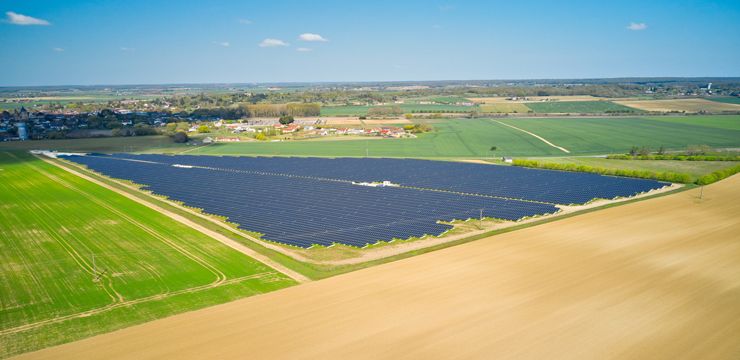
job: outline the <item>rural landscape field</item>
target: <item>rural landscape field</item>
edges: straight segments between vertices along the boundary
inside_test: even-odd
[[[740,47],[740,5],[729,1],[524,3],[466,0],[447,2],[224,2],[107,1],[12,1],[1,3],[0,38],[12,54],[0,58],[0,359],[736,359],[740,357]]]

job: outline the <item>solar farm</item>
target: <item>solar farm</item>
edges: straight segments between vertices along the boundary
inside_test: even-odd
[[[514,221],[559,212],[558,205],[585,204],[592,200],[628,197],[664,187],[667,183],[650,180],[480,164],[405,159],[220,157],[177,155],[92,154],[63,156],[68,160],[110,177],[134,182],[155,193],[211,214],[222,216],[245,230],[262,234],[264,240],[302,248],[340,244],[362,247],[379,242],[441,235],[453,228],[450,221],[486,218]]]

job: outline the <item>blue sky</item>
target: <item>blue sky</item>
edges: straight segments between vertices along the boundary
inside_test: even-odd
[[[639,76],[740,76],[740,1],[439,1],[131,1],[14,1],[0,0],[0,43],[3,49],[0,59],[0,86],[18,85],[195,83],[481,79],[575,78]]]

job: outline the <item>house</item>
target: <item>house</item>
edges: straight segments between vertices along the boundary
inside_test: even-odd
[[[502,157],[502,159],[501,160],[506,163],[513,163],[513,159],[510,157]]]
[[[282,129],[282,133],[292,133],[297,131],[300,130],[301,126],[296,124],[291,124],[287,126],[286,126]]]

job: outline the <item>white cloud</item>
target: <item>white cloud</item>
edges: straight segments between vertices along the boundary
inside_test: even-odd
[[[135,51],[135,48],[124,47],[120,47],[120,50],[124,52],[131,52]]]
[[[440,29],[443,27],[440,25],[436,24],[431,26],[433,27],[431,28],[436,29]]]
[[[238,22],[241,24],[249,25],[253,23],[251,20],[247,19],[238,19]]]
[[[213,42],[214,44],[224,47],[230,47],[230,43],[226,41],[222,42]]]
[[[42,26],[52,25],[46,20],[40,19],[20,14],[10,11],[6,12],[7,18],[7,22],[17,25],[44,25]]]
[[[296,51],[303,52],[309,52],[313,51],[313,49],[304,47],[300,47],[296,49]]]
[[[52,48],[53,51],[58,52],[64,52],[65,50],[64,48],[56,47]]]
[[[289,44],[280,39],[266,38],[259,45],[259,47],[280,47],[289,46]]]
[[[637,23],[631,22],[627,27],[627,29],[635,31],[639,31],[647,29],[647,24],[643,23]]]
[[[329,40],[325,38],[318,34],[310,33],[304,33],[300,35],[299,34],[299,39],[303,41],[312,42],[326,42]]]

